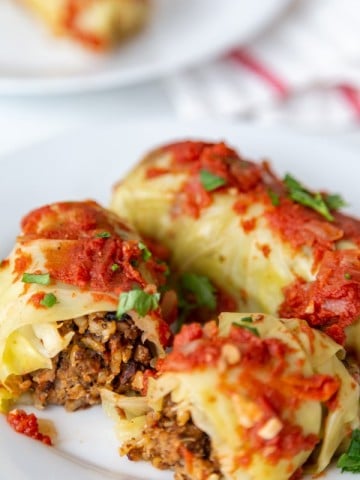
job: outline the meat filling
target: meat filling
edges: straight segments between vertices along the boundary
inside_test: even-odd
[[[42,369],[25,376],[29,390],[33,392],[34,402],[37,407],[41,408],[48,404],[64,405],[67,410],[72,411],[100,403],[100,388],[105,387],[119,393],[125,393],[131,391],[141,391],[143,387],[143,371],[152,367],[153,347],[149,342],[141,340],[142,333],[134,324],[129,315],[123,315],[120,321],[116,317],[115,312],[101,312],[80,317],[73,320],[64,321],[59,330],[62,335],[70,331],[75,333],[69,345],[52,360],[53,369]]]
[[[208,435],[195,426],[189,414],[178,416],[175,405],[168,395],[165,399],[163,408],[160,414],[149,413],[140,444],[138,440],[130,441],[122,447],[121,453],[126,454],[130,460],[144,460],[149,461],[156,467],[162,469],[172,469],[175,473],[174,480],[217,480],[222,478],[217,460],[212,456],[211,443]]]

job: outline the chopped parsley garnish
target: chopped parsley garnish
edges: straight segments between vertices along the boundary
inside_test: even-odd
[[[350,280],[352,277],[353,276],[349,273],[347,271],[344,275],[344,277],[346,280]]]
[[[346,453],[342,454],[337,462],[337,466],[342,469],[342,472],[360,473],[360,429],[355,429],[352,434],[350,445]]]
[[[326,204],[330,210],[337,210],[343,207],[347,206],[347,204],[342,197],[338,194],[325,194],[323,197]]]
[[[111,265],[111,270],[114,272],[118,270],[120,268],[118,264],[115,263]]]
[[[22,282],[27,283],[33,283],[43,285],[49,285],[50,281],[50,274],[48,273],[42,274],[38,274],[24,273],[22,277]]]
[[[253,321],[252,317],[248,316],[250,317],[245,317],[241,318],[241,321],[244,322],[249,323],[253,323]]]
[[[177,320],[172,327],[174,332],[178,332],[184,322],[189,316],[194,311],[198,308],[207,308],[213,312],[217,307],[216,289],[211,282],[208,277],[192,273],[184,273],[179,279],[178,283],[176,286],[178,296],[179,308],[179,314]]]
[[[206,191],[211,191],[215,190],[220,187],[225,185],[227,182],[224,178],[214,174],[206,170],[201,170],[200,173],[200,180],[202,185]]]
[[[140,316],[144,316],[151,311],[155,310],[159,306],[160,294],[158,293],[150,294],[142,290],[138,289],[134,289],[128,292],[124,292],[120,294],[118,307],[117,312],[117,317],[120,318],[123,314],[128,312],[131,310],[135,310]]]
[[[111,236],[111,234],[109,232],[105,231],[101,232],[100,232],[95,235],[96,238],[110,238]]]
[[[270,198],[272,205],[277,206],[279,206],[280,202],[280,197],[277,193],[270,189],[269,189],[267,193]]]
[[[56,297],[53,293],[47,293],[44,297],[40,302],[41,305],[46,307],[49,308],[53,307],[58,301]]]
[[[314,210],[324,217],[329,221],[333,221],[335,219],[330,212],[329,207],[321,193],[312,193],[305,188],[305,187],[289,174],[286,174],[284,178],[284,183],[288,190],[289,195],[292,200]]]
[[[260,337],[260,335],[258,329],[245,324],[245,325],[235,322],[234,322],[231,324],[239,328],[243,328],[249,331],[254,335],[258,337]],[[244,321],[244,319],[240,319],[243,321]],[[246,317],[244,318],[248,318],[250,317]]]
[[[139,248],[142,252],[142,256],[144,261],[145,261],[149,260],[152,256],[152,254],[150,251],[143,242],[139,242],[138,247],[139,245]]]
[[[195,274],[191,273],[186,273],[181,276],[180,283],[183,291],[192,293],[194,297],[195,302],[194,306],[199,307],[203,306],[215,311],[216,305],[215,289],[208,277]]]

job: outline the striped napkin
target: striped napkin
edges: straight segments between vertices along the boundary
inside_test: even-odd
[[[284,122],[318,131],[333,128],[360,127],[360,0],[300,0],[274,25],[264,34],[248,45],[240,46],[214,61],[175,75],[167,80],[169,95],[179,116],[189,119],[198,119],[211,116],[256,120],[265,123]]]

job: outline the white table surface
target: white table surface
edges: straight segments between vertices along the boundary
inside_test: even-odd
[[[66,131],[90,124],[106,125],[108,123],[118,122],[136,119],[148,119],[157,118],[171,121],[177,118],[168,95],[165,83],[160,81],[143,85],[100,93],[47,97],[0,97],[0,154],[10,152]],[[340,142],[346,147],[360,152],[360,125],[350,130],[342,131],[308,132],[309,134]]]

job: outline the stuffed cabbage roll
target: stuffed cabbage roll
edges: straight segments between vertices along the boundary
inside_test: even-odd
[[[35,405],[42,407],[48,404],[62,404],[70,411],[100,402],[99,388],[104,386],[118,392],[142,391],[144,372],[152,368],[156,358],[162,355],[170,337],[169,329],[161,314],[159,306],[160,296],[158,289],[165,281],[164,273],[167,267],[155,258],[135,233],[115,215],[91,201],[57,203],[34,210],[22,220],[22,231],[9,257],[2,261],[0,272],[0,406],[4,410],[9,402],[25,392],[32,392]]]
[[[320,328],[338,342],[344,344],[347,335],[348,348],[360,352],[359,338],[360,294],[360,221],[336,211],[344,203],[340,196],[310,191],[289,174],[282,181],[275,176],[267,163],[255,164],[243,158],[235,151],[223,143],[183,142],[165,146],[152,152],[122,181],[115,186],[110,209],[121,214],[142,234],[166,245],[171,250],[173,267],[180,272],[189,271],[205,275],[236,299],[240,311],[261,311],[289,318],[294,317],[306,319],[311,326]],[[351,334],[345,329],[352,324]]]
[[[148,378],[147,397],[127,398],[105,390],[102,394],[104,408],[116,420],[121,454],[132,460],[147,460],[157,467],[174,469],[176,479],[282,480],[289,479],[294,473],[299,474],[304,465],[313,473],[321,472],[328,464],[341,443],[358,424],[359,387],[340,361],[344,353],[341,347],[320,331],[311,329],[305,321],[294,319],[286,321],[262,314],[223,313],[218,328],[215,323],[185,325],[175,338],[173,351],[157,363],[159,372],[155,378]]]
[[[149,14],[150,6],[150,0],[20,0],[47,24],[55,34],[65,36],[77,41],[89,48],[100,50],[105,49],[113,45],[139,30],[145,24]]]

